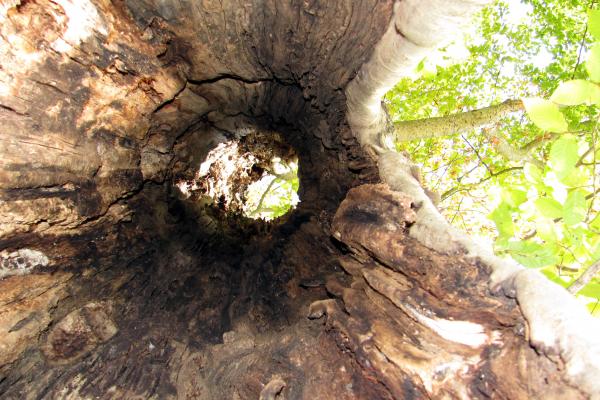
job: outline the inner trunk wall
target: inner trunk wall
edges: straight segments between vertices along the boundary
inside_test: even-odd
[[[14,273],[0,281],[0,347],[0,393],[7,398],[151,397],[180,396],[206,386],[205,398],[231,398],[233,392],[210,391],[235,377],[224,369],[236,361],[241,372],[254,369],[240,389],[241,398],[256,397],[266,379],[278,372],[269,357],[303,358],[324,346],[314,359],[342,363],[339,370],[327,372],[311,384],[339,391],[332,382],[348,382],[355,370],[351,360],[340,361],[337,348],[304,318],[308,302],[326,296],[320,276],[337,268],[328,255],[338,251],[329,241],[328,222],[348,188],[376,178],[376,172],[353,139],[346,124],[343,89],[367,57],[390,20],[391,1],[285,2],[229,2],[129,1],[121,3],[83,1],[80,7],[96,10],[90,34],[68,42],[66,51],[49,50],[72,22],[66,10],[31,1],[10,10],[10,22],[1,28],[6,38],[10,33],[33,41],[33,49],[20,41],[2,42],[4,82],[10,82],[11,91],[1,93],[0,149],[5,164],[0,173],[0,250],[10,255],[22,248],[40,251],[50,260],[46,265],[32,263],[24,275]],[[230,220],[217,228],[207,225],[193,204],[184,204],[174,196],[172,181],[196,168],[208,144],[203,140],[205,130],[241,127],[252,124],[282,132],[299,155],[302,204],[280,227]],[[55,332],[69,332],[63,321],[88,325],[77,339]],[[98,333],[91,322],[95,319],[116,327],[117,333]],[[283,370],[302,381],[307,361]],[[188,361],[180,364],[187,379],[173,376],[169,367],[176,359]],[[310,386],[286,389],[292,397],[310,396]],[[358,374],[355,379],[360,390],[379,391]],[[211,372],[195,378],[191,366],[203,365]],[[36,56],[34,63],[21,54]],[[234,344],[224,350],[223,340]]]

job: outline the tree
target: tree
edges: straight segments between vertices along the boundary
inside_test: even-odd
[[[424,164],[425,175],[435,176],[437,189],[442,192],[440,206],[447,217],[466,230],[495,238],[497,253],[509,255],[522,264],[532,268],[541,268],[550,279],[564,286],[572,285],[579,276],[593,277],[583,272],[600,257],[596,223],[599,208],[596,203],[596,155],[597,87],[584,79],[588,73],[593,79],[596,60],[594,50],[582,69],[584,49],[596,46],[589,39],[596,29],[596,12],[592,10],[590,23],[586,25],[583,18],[585,5],[573,3],[559,5],[561,18],[548,14],[539,2],[512,3],[498,2],[484,11],[480,20],[479,35],[466,42],[471,55],[464,60],[447,66],[433,67],[424,59],[417,68],[421,77],[414,81],[406,78],[388,94],[388,106],[395,121],[394,141],[414,155],[417,162]],[[599,313],[600,286],[593,280],[585,291],[590,311]],[[517,96],[525,99],[525,108],[520,100],[509,100],[472,111],[456,112],[495,99],[499,96]],[[398,121],[422,113],[437,113],[443,116]],[[495,225],[495,230],[483,218],[487,213]],[[527,98],[533,96],[551,97],[551,101]],[[447,59],[453,46],[441,50]],[[433,139],[410,144],[401,143],[423,139]],[[501,197],[501,201],[489,202],[495,197]],[[557,80],[564,80],[557,88]]]
[[[252,218],[263,218],[270,220],[283,216],[298,204],[298,199],[297,192],[299,188],[299,181],[297,173],[297,163],[291,162],[288,164],[278,159],[273,161],[273,170],[269,170],[262,176],[260,180],[250,185],[247,192],[246,209],[246,214]]]
[[[353,399],[501,397],[505,398],[598,397],[598,324],[568,292],[532,271],[500,258],[447,225],[414,176],[414,165],[402,154],[385,148],[394,126],[381,107],[382,95],[444,39],[454,34],[483,3],[475,0],[331,1],[318,2],[274,1],[243,2],[154,0],[113,2],[91,0],[15,1],[0,5],[0,155],[2,278],[0,282],[0,396],[8,398],[284,398]],[[248,137],[248,131],[279,132],[298,156],[301,200],[294,213],[274,224],[224,213],[219,202],[181,196],[174,184],[194,179],[202,162],[217,144]]]

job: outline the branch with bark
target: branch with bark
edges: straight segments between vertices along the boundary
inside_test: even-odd
[[[503,118],[512,113],[523,110],[523,104],[521,100],[507,100],[499,104],[479,109],[446,116],[404,121],[394,123],[394,137],[396,141],[402,142],[446,136],[465,133],[484,126],[495,124]]]
[[[573,294],[577,294],[581,289],[587,285],[598,272],[600,272],[600,259],[593,264],[578,278],[568,287],[568,291]]]
[[[483,132],[490,140],[500,155],[506,160],[516,162],[528,162],[543,170],[545,164],[531,155],[531,151],[535,148],[534,146],[528,147],[526,146],[520,149],[513,146],[503,137],[488,130],[484,129]]]

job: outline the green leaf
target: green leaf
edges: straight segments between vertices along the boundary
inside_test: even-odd
[[[578,293],[579,294],[589,297],[600,299],[600,283],[590,282],[585,287],[581,289]]]
[[[600,10],[588,10],[588,30],[593,37],[597,40],[600,40]]]
[[[568,195],[565,201],[563,209],[563,218],[566,225],[571,226],[575,225],[583,221],[585,218],[587,211],[585,193],[581,190],[572,190]]]
[[[527,114],[533,123],[541,129],[547,131],[559,133],[567,131],[568,125],[563,115],[556,104],[551,101],[539,98],[528,98],[523,100]]]
[[[525,191],[517,189],[511,189],[505,188],[501,193],[502,199],[509,205],[514,208],[518,207],[520,204],[524,203],[527,199],[527,194]]]
[[[550,100],[558,104],[564,105],[595,104],[600,104],[600,87],[594,83],[581,79],[576,80],[572,80],[561,83],[554,92],[551,97]]]
[[[600,43],[595,43],[591,48],[589,52],[588,58],[585,64],[588,74],[591,80],[595,82],[600,82]]]
[[[551,198],[544,197],[542,198],[538,198],[534,203],[536,208],[542,216],[553,219],[563,217],[563,208],[561,204],[557,201]]]
[[[560,261],[560,257],[557,256],[558,249],[556,246],[546,245],[541,245],[541,244],[529,241],[521,241],[519,242],[512,242],[510,243],[508,252],[511,256],[513,258],[524,266],[530,268],[541,268],[556,264]]]
[[[552,168],[559,180],[566,178],[574,169],[579,157],[578,154],[578,144],[576,138],[571,135],[565,135],[558,139],[552,146],[549,159]]]
[[[590,227],[595,230],[599,230],[600,232],[600,213],[598,213],[590,223]]]
[[[535,184],[537,183],[541,183],[542,181],[542,171],[537,167],[533,164],[529,163],[526,163],[524,167],[524,171],[526,179],[530,182]]]
[[[512,212],[510,206],[503,201],[493,212],[488,215],[488,218],[494,222],[500,235],[510,237],[514,235],[514,225],[512,219]]]

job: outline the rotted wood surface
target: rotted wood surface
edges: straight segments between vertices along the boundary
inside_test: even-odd
[[[444,256],[424,247],[406,235],[407,229],[414,221],[414,205],[409,197],[381,185],[366,185],[351,189],[335,215],[332,228],[333,235],[347,246],[350,254],[340,259],[340,263],[353,280],[348,286],[331,280],[326,287],[336,298],[311,304],[310,315],[315,318],[326,315],[327,324],[339,335],[338,340],[352,353],[361,366],[385,386],[392,398],[499,398],[522,399],[540,398],[567,399],[586,398],[581,392],[569,386],[561,376],[560,361],[541,357],[529,346],[527,327],[514,301],[504,297],[491,296],[488,287],[489,271],[477,262],[460,256]]]
[[[393,0],[286,1],[68,0],[0,0],[0,199],[0,397],[8,399],[257,399],[530,398],[583,398],[560,377],[560,361],[537,355],[527,344],[527,328],[513,301],[487,292],[488,271],[476,262],[437,254],[406,237],[406,229],[414,220],[412,200],[381,185],[361,186],[351,191],[335,213],[350,187],[379,180],[376,167],[359,146],[347,124],[345,89],[390,24]],[[274,225],[212,215],[196,203],[178,198],[173,185],[179,178],[190,178],[211,148],[249,128],[277,131],[300,157],[301,203],[297,211]]]
[[[302,213],[327,219],[349,186],[377,176],[345,123],[343,88],[367,58],[390,18],[392,1],[280,2],[197,1],[9,0],[0,2],[0,370],[0,398],[62,398],[88,395],[122,398],[176,396],[183,391],[163,389],[171,368],[164,353],[145,367],[142,355],[157,355],[140,336],[154,318],[166,337],[179,337],[184,349],[193,336],[196,344],[221,342],[228,325],[222,315],[232,294],[254,284],[239,271],[240,255],[255,256],[240,249],[256,235],[270,241],[268,225],[239,219],[218,218],[176,198],[173,185],[180,178],[190,178],[211,148],[248,128],[278,131],[300,156]],[[187,261],[174,265],[173,242],[186,248]],[[192,318],[199,328],[178,331],[176,318]],[[195,305],[166,306],[161,302],[173,295]],[[258,398],[260,386],[271,378],[261,376],[247,392]],[[249,264],[252,276],[263,268],[260,257]],[[217,265],[214,259],[228,259],[221,252],[234,252],[236,260]],[[296,229],[294,223],[282,222],[287,236]],[[194,317],[198,306],[211,316]],[[196,273],[205,280],[186,280]],[[189,367],[188,379],[199,370]],[[154,392],[145,386],[157,381]],[[102,331],[97,322],[104,321],[107,329]],[[85,374],[76,378],[66,370]],[[300,390],[287,384],[284,390]],[[230,248],[222,243],[239,243]]]

